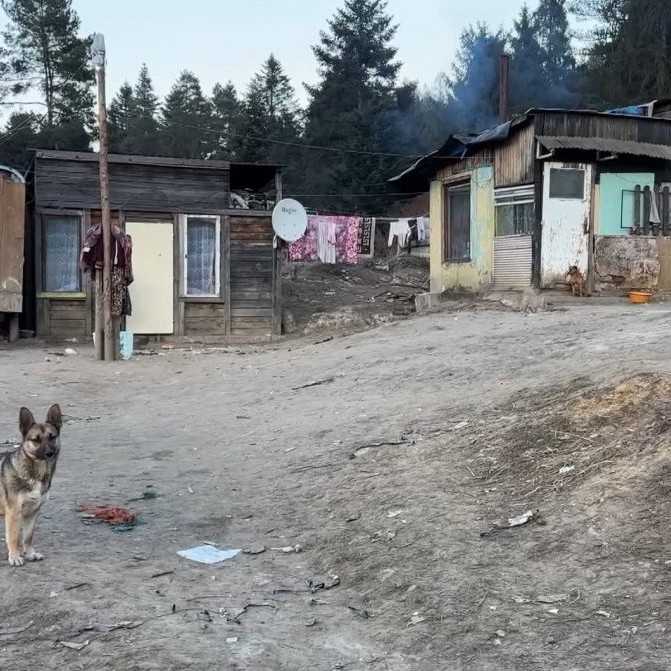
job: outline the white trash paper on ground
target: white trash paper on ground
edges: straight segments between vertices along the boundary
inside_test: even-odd
[[[241,551],[241,549],[236,549],[222,550],[210,545],[203,545],[176,552],[181,557],[197,562],[205,564],[217,564],[237,556]]]

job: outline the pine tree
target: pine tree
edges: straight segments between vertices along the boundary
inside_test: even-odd
[[[185,158],[206,158],[211,150],[212,142],[212,112],[210,103],[203,94],[199,80],[192,72],[184,71],[172,88],[165,100],[162,111],[161,128],[161,151],[164,155]]]
[[[576,69],[576,63],[571,42],[571,37],[566,6],[566,0],[542,0],[533,15],[533,23],[541,49],[541,60],[545,82],[546,90],[550,98],[549,102],[569,106],[574,102],[574,97],[571,92]]]
[[[300,124],[294,90],[279,61],[271,54],[260,70],[252,79],[242,105],[242,121],[239,132],[239,152],[242,159],[251,161],[260,160],[270,160],[285,162],[290,154],[285,145],[263,142],[265,138],[286,142],[294,142],[298,140]]]
[[[112,101],[109,111],[108,116],[110,143],[110,150],[114,153],[133,153],[129,141],[129,131],[134,121],[133,116],[135,112],[133,88],[126,82],[120,87],[119,91]]]
[[[391,45],[397,28],[387,11],[387,2],[383,0],[345,0],[344,4],[328,22],[328,30],[320,33],[320,42],[312,48],[318,63],[320,82],[307,88],[310,98],[307,114],[306,136],[309,143],[345,149],[355,152],[384,152],[394,141],[393,112],[395,108],[395,90],[400,64],[396,59],[396,49]],[[312,151],[307,158],[306,185],[319,193],[337,192],[354,194],[370,191],[370,185],[384,182],[397,162],[384,157],[363,154]],[[381,204],[370,199],[344,196],[324,201],[325,205],[365,210]]]
[[[215,138],[215,146],[212,158],[231,160],[237,156],[237,150],[240,142],[241,104],[238,98],[236,89],[230,81],[225,87],[218,83],[214,85],[212,97],[212,128],[217,131]]]
[[[0,132],[0,164],[10,166],[22,172],[26,167],[30,159],[29,148],[39,146],[37,139],[40,128],[40,116],[31,112],[19,112],[11,115],[8,120],[4,132]]]
[[[545,103],[547,91],[543,67],[543,53],[534,21],[528,6],[524,4],[517,19],[513,22],[513,31],[510,37],[510,46],[512,51],[510,84],[511,90],[511,108],[513,112],[521,113],[534,106],[539,106]]]
[[[499,99],[499,69],[500,57],[504,52],[506,45],[506,38],[502,30],[492,33],[486,24],[480,23],[464,30],[460,37],[460,46],[455,59],[452,76],[447,79],[447,85],[450,104],[457,123],[461,130],[480,130],[496,123],[498,119]]]
[[[130,153],[150,156],[159,153],[160,141],[157,115],[159,107],[159,100],[155,94],[147,66],[143,64],[140,70],[136,84],[133,91],[133,101],[132,114],[129,121],[128,136],[128,147]]]
[[[9,23],[3,35],[6,59],[4,69],[21,82],[14,87],[14,94],[24,94],[36,87],[40,90],[46,110],[45,125],[52,130],[60,124],[65,123],[72,127],[74,123],[91,125],[94,99],[91,90],[93,74],[88,62],[90,40],[78,37],[80,25],[79,18],[71,6],[71,0],[1,0],[1,5],[7,16]]]
[[[614,105],[636,104],[668,95],[671,90],[671,14],[666,0],[589,0],[576,6],[576,11],[595,20],[587,66],[587,78],[591,92],[595,92],[597,100]]]

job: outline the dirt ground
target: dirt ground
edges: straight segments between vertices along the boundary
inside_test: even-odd
[[[671,308],[667,305],[634,307],[624,303],[526,315],[507,311],[450,309],[315,344],[316,336],[267,347],[172,351],[113,364],[96,363],[89,348],[77,347],[78,355],[61,357],[54,346],[0,348],[0,442],[16,440],[18,408],[25,404],[42,414],[56,400],[66,412],[61,463],[35,540],[46,561],[11,570],[0,543],[0,667],[9,669],[238,670],[503,671],[666,670],[671,656],[671,545],[668,522],[671,512]],[[124,504],[141,514],[141,525],[120,534],[103,525],[86,525],[76,510],[81,503]],[[206,542],[222,548],[268,548],[259,554],[242,554],[213,568],[177,557],[177,551]],[[534,511],[529,524],[503,530],[508,518]],[[89,644],[77,651],[59,642]],[[300,553],[271,549],[299,545]]]

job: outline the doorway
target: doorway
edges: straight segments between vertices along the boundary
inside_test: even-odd
[[[132,237],[133,253],[133,270],[134,280],[129,289],[132,306],[132,315],[126,318],[127,329],[135,334],[146,335],[165,335],[174,333],[173,312],[174,288],[174,225],[172,221],[160,222],[137,222],[126,222],[126,232]]]

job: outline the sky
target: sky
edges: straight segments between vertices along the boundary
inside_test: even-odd
[[[108,57],[108,89],[113,94],[126,79],[134,83],[142,63],[146,61],[158,95],[165,95],[182,70],[189,69],[197,74],[208,93],[215,83],[231,80],[242,93],[252,76],[271,52],[281,61],[295,88],[300,101],[305,102],[304,83],[317,80],[316,64],[310,47],[318,41],[320,31],[326,28],[327,20],[342,4],[340,0],[162,0],[117,0],[107,3],[90,0],[72,0],[81,20],[83,33],[101,32],[105,35]],[[523,0],[389,0],[388,7],[399,26],[395,41],[403,67],[400,78],[431,86],[440,72],[449,71],[458,43],[459,33],[470,23],[485,20],[493,27],[510,28]],[[529,6],[534,9],[538,0],[530,0]]]

